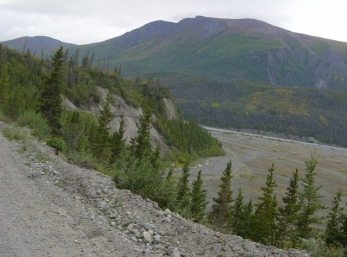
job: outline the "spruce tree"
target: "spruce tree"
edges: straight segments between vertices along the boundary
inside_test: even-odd
[[[63,60],[63,49],[61,46],[56,52],[52,58],[52,65],[53,69],[50,75],[45,78],[45,82],[43,87],[38,101],[39,105],[39,110],[42,115],[47,121],[48,125],[51,127],[53,135],[59,135],[62,126],[61,122],[62,106],[62,98],[61,98],[63,82],[63,74],[62,70]]]
[[[141,115],[139,119],[139,123],[137,125],[137,136],[131,140],[131,148],[135,157],[139,159],[140,159],[146,155],[151,153],[150,133],[152,118],[153,103],[152,96],[148,97],[146,102],[144,106],[143,107],[143,114]]]
[[[342,212],[344,208],[340,207],[341,197],[342,194],[340,189],[340,191],[338,191],[334,197],[330,211],[327,217],[329,219],[328,220],[325,233],[326,235],[325,241],[328,246],[339,246],[343,244],[344,238],[342,229],[343,227],[343,219],[344,217]]]
[[[1,73],[0,84],[0,111],[1,109],[5,112],[3,113],[6,113],[9,101],[9,80],[8,67],[9,66],[5,65],[4,66]]]
[[[341,243],[343,247],[347,247],[347,216],[345,213],[342,218],[341,231],[342,235],[341,239]],[[345,255],[347,256],[347,251],[346,249]]]
[[[101,105],[101,109],[98,118],[99,125],[97,131],[96,140],[94,147],[94,152],[98,159],[103,160],[109,160],[110,154],[110,137],[109,132],[110,130],[109,126],[109,122],[111,121],[112,114],[110,101],[112,96],[108,95]]]
[[[187,161],[184,165],[182,175],[179,177],[177,185],[177,205],[178,211],[182,216],[187,217],[190,215],[190,203],[191,205],[190,198],[189,177],[190,176],[189,169],[189,165]]]
[[[256,241],[260,242],[264,244],[269,244],[273,245],[275,238],[276,227],[277,205],[276,195],[274,193],[274,189],[277,185],[274,179],[274,164],[272,164],[272,167],[268,169],[268,174],[265,187],[260,187],[263,192],[262,196],[257,198],[261,201],[256,205],[257,207],[255,212],[254,219],[255,225],[252,238]]]
[[[120,156],[121,151],[124,149],[125,145],[126,139],[124,139],[125,130],[124,123],[124,119],[122,115],[121,118],[119,129],[113,133],[111,140],[111,152],[110,163],[114,163],[116,159]]]
[[[231,225],[233,234],[239,235],[241,228],[241,221],[243,217],[244,195],[243,197],[242,189],[240,188],[238,192],[238,194],[235,200],[232,211],[232,216]]]
[[[197,178],[196,180],[192,182],[191,203],[191,214],[193,221],[197,222],[202,221],[206,214],[206,207],[208,202],[206,200],[206,190],[203,189],[203,181],[201,177],[201,169],[198,173]]]
[[[232,192],[231,188],[232,168],[232,164],[229,160],[221,178],[222,183],[219,185],[220,189],[218,193],[218,198],[214,198],[213,201],[216,203],[212,206],[212,210],[209,215],[210,220],[216,225],[220,227],[228,227],[232,216],[232,209],[231,205],[233,201],[232,195],[233,191]]]
[[[253,204],[252,200],[249,200],[247,204],[246,202],[242,207],[242,216],[240,222],[238,226],[238,235],[246,239],[250,239],[252,235],[252,233],[254,229],[253,222]]]
[[[306,171],[305,175],[303,179],[301,179],[303,188],[303,192],[300,193],[301,211],[299,214],[297,226],[298,232],[297,230],[298,235],[302,238],[309,238],[312,234],[313,229],[312,225],[321,224],[322,217],[318,217],[314,216],[317,210],[325,209],[321,202],[322,195],[317,194],[319,190],[323,186],[317,186],[314,179],[316,174],[314,171],[317,165],[317,161],[314,153],[312,153],[310,160],[306,161]]]
[[[298,213],[301,207],[299,200],[299,190],[298,192],[299,183],[298,168],[293,174],[293,176],[290,180],[290,184],[287,189],[286,196],[282,198],[284,205],[278,208],[278,218],[277,216],[278,224],[277,240],[280,247],[286,247],[295,245],[298,240],[296,233],[296,225],[298,221]]]

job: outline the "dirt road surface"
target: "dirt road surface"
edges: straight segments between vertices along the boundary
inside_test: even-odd
[[[109,239],[105,237],[98,237],[90,238],[88,232],[95,231],[97,224],[92,220],[86,218],[83,214],[87,211],[85,206],[80,204],[80,202],[73,199],[69,194],[58,187],[54,186],[39,173],[32,171],[30,166],[25,165],[25,160],[23,160],[19,154],[14,151],[13,144],[8,142],[0,132],[0,255],[1,257],[56,256],[128,256],[129,250],[133,252],[132,245],[126,240],[115,233],[109,235]],[[118,244],[120,250],[116,250]],[[114,241],[115,237],[118,241]]]

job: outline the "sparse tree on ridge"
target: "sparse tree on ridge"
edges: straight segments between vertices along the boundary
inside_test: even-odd
[[[5,114],[6,113],[6,109],[8,105],[9,97],[9,82],[8,67],[9,66],[5,65],[4,66],[1,73],[0,82],[0,109],[1,109],[5,110]]]
[[[263,195],[257,198],[261,201],[255,206],[257,207],[254,216],[254,225],[255,225],[252,238],[257,241],[265,244],[269,244],[273,245],[275,238],[276,227],[277,207],[277,203],[276,196],[274,193],[274,189],[277,185],[274,179],[274,164],[272,164],[272,167],[268,169],[268,174],[265,187],[261,187],[262,192],[263,190]]]
[[[232,209],[231,205],[234,200],[232,196],[233,192],[231,188],[232,168],[232,164],[229,160],[221,178],[220,190],[218,193],[218,198],[214,198],[213,201],[216,203],[212,206],[212,210],[209,215],[210,220],[216,225],[221,227],[226,226],[228,227],[232,216]]]
[[[139,121],[137,125],[137,136],[131,140],[131,148],[135,157],[139,159],[141,159],[146,154],[151,154],[152,151],[151,147],[150,138],[150,132],[152,119],[153,101],[151,96],[149,97],[148,97],[146,102],[142,109],[143,109],[143,114],[140,116]]]
[[[299,181],[298,168],[293,174],[293,176],[290,180],[290,184],[287,189],[286,196],[282,198],[283,200],[284,206],[280,206],[278,209],[278,218],[277,216],[278,224],[278,228],[277,235],[278,233],[277,241],[279,241],[279,245],[283,247],[286,243],[292,245],[293,242],[295,245],[298,238],[296,234],[296,227],[298,220],[298,213],[300,210],[299,193],[298,189],[299,185]]]
[[[194,221],[198,222],[200,221],[205,217],[206,213],[206,207],[208,202],[206,200],[206,194],[207,194],[205,189],[203,189],[203,181],[201,175],[201,169],[198,173],[197,178],[196,180],[192,182],[191,203],[191,215]]]
[[[342,212],[345,208],[340,207],[342,193],[340,189],[334,197],[330,211],[327,217],[329,219],[328,220],[325,233],[326,235],[325,241],[328,246],[339,246],[343,245],[344,237],[342,230],[343,220],[344,216]]]
[[[112,116],[111,107],[110,100],[111,102],[111,96],[109,93],[106,98],[101,105],[101,108],[100,113],[98,117],[99,125],[97,131],[95,146],[94,148],[95,154],[100,160],[109,160],[110,156],[110,137],[109,133],[110,129],[109,124],[111,120]]]
[[[317,163],[316,156],[315,158],[315,153],[312,153],[310,160],[306,161],[306,171],[305,175],[303,179],[301,179],[303,188],[303,192],[300,193],[300,200],[302,208],[299,214],[298,221],[298,233],[301,238],[309,238],[312,234],[313,229],[312,225],[321,224],[322,218],[324,217],[317,217],[313,215],[318,211],[325,208],[321,203],[322,195],[319,195],[318,192],[322,186],[317,186],[314,179],[316,174],[314,171],[316,167]]]
[[[124,123],[124,119],[122,115],[121,118],[119,129],[113,133],[111,140],[111,152],[110,163],[112,163],[114,162],[116,158],[118,158],[122,150],[124,149],[125,145],[126,139],[124,139],[125,130]]]
[[[189,170],[189,163],[185,161],[184,165],[182,175],[179,177],[177,185],[177,200],[178,212],[183,215],[181,216],[188,217],[190,214],[190,206],[191,204],[190,197],[189,178],[190,175]]]
[[[56,52],[52,58],[52,63],[53,69],[50,75],[45,78],[45,82],[38,101],[39,105],[39,110],[43,117],[46,118],[48,125],[51,127],[53,135],[59,135],[62,126],[61,122],[62,106],[62,98],[61,98],[63,82],[63,75],[62,71],[63,59],[63,49],[61,46]]]

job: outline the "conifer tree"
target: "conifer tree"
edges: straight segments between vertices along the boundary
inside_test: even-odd
[[[269,244],[273,245],[274,242],[276,229],[277,203],[276,197],[274,193],[274,189],[277,185],[274,179],[274,164],[272,164],[272,167],[268,169],[268,174],[265,187],[260,187],[263,192],[262,196],[257,198],[261,201],[255,206],[257,206],[254,217],[255,226],[254,231],[252,238],[256,241],[260,242],[264,244]]]
[[[326,235],[325,241],[328,246],[339,246],[343,244],[344,238],[342,229],[343,227],[343,219],[344,217],[342,212],[344,208],[340,207],[341,198],[342,192],[341,194],[341,190],[339,190],[334,197],[330,211],[327,217],[329,219],[328,220],[325,233]]]
[[[99,125],[97,131],[96,140],[94,148],[95,154],[99,160],[109,160],[110,154],[110,137],[109,133],[110,129],[109,127],[109,123],[111,120],[112,115],[111,110],[111,105],[110,103],[111,97],[112,96],[108,95],[101,105],[101,108],[100,113],[98,117]]]
[[[341,240],[341,245],[346,248],[347,246],[347,216],[345,213],[342,218],[341,231],[342,235]],[[347,257],[347,251],[346,249],[345,254]]]
[[[220,189],[218,193],[218,198],[214,198],[213,201],[216,203],[212,206],[212,210],[209,215],[210,220],[215,224],[219,226],[225,226],[229,227],[229,223],[231,219],[232,215],[232,209],[231,205],[233,201],[232,195],[233,191],[232,192],[231,188],[232,168],[232,164],[229,160],[221,178],[222,183],[219,185]]]
[[[8,66],[6,65],[4,65],[1,73],[0,84],[0,109],[4,109],[5,114],[7,109],[9,101],[9,81]]]
[[[152,149],[151,150],[150,135],[151,124],[152,118],[151,118],[153,107],[153,101],[151,96],[149,97],[148,97],[144,107],[143,108],[143,114],[141,115],[139,119],[139,123],[137,125],[137,135],[131,142],[131,148],[135,157],[139,159],[141,159],[146,154],[150,154]]]
[[[62,92],[63,80],[62,66],[63,62],[63,49],[61,46],[56,52],[52,58],[52,63],[53,69],[50,75],[45,78],[45,82],[43,87],[38,101],[39,105],[39,110],[43,117],[46,118],[48,125],[51,127],[53,135],[59,135],[62,126],[61,122],[62,106],[62,100],[61,96]]]
[[[191,215],[193,219],[193,221],[198,222],[202,220],[205,217],[206,213],[206,207],[208,202],[206,200],[206,190],[203,189],[203,181],[201,177],[201,169],[198,173],[197,178],[196,180],[192,182],[191,203]]]
[[[190,198],[189,177],[190,176],[189,169],[189,163],[185,161],[184,165],[182,175],[179,177],[177,185],[177,198],[178,212],[184,216],[184,217],[188,217],[190,213],[190,203],[191,205]]]
[[[244,198],[241,187],[238,192],[238,194],[235,200],[232,211],[232,216],[231,225],[233,234],[239,235],[241,229],[240,224],[241,226],[241,222],[243,215]]]
[[[117,159],[120,155],[121,152],[124,148],[126,139],[124,139],[125,130],[124,123],[124,119],[122,115],[121,118],[119,129],[113,133],[111,141],[111,154],[110,163],[114,163],[115,159]]]
[[[242,216],[240,222],[238,226],[238,235],[246,239],[250,239],[251,238],[254,227],[253,224],[253,204],[252,200],[249,200],[247,204],[246,202],[242,207]]]
[[[300,200],[302,208],[298,218],[298,233],[301,238],[309,238],[312,234],[313,229],[312,225],[321,224],[322,217],[318,217],[314,216],[315,212],[318,210],[325,209],[321,202],[322,195],[317,194],[319,190],[323,186],[317,186],[314,179],[316,174],[314,171],[316,167],[317,163],[316,156],[315,158],[315,153],[312,153],[310,160],[306,161],[306,171],[305,175],[303,179],[301,179],[303,188],[303,192],[300,193]]]
[[[290,242],[295,245],[298,240],[296,233],[296,225],[298,221],[298,213],[301,207],[299,200],[299,190],[298,192],[299,183],[298,168],[293,174],[293,176],[290,180],[290,184],[287,189],[286,196],[282,198],[284,205],[278,208],[278,218],[277,216],[278,224],[278,230],[277,235],[278,233],[277,239],[280,246],[284,248],[284,244],[288,244]]]

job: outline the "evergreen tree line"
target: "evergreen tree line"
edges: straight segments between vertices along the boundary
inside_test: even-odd
[[[345,114],[347,110],[347,93],[304,87],[280,86],[275,87],[269,84],[249,81],[237,81],[223,78],[209,77],[197,74],[167,73],[157,73],[156,75],[164,85],[168,87],[180,110],[185,119],[194,118],[197,122],[205,125],[223,128],[246,129],[260,130],[293,135],[301,137],[313,137],[324,143],[347,146],[347,118]]]
[[[27,122],[29,126],[40,126],[39,130],[44,131],[45,135],[61,136],[65,141],[68,150],[78,151],[82,150],[87,154],[91,154],[96,151],[92,149],[98,139],[98,120],[87,114],[83,113],[78,114],[64,110],[61,106],[62,102],[60,95],[64,95],[76,106],[83,110],[89,110],[91,106],[98,104],[102,105],[101,97],[95,86],[105,87],[111,94],[116,94],[120,96],[129,104],[135,107],[141,107],[150,94],[153,98],[153,112],[157,118],[152,123],[167,139],[167,143],[179,151],[170,158],[177,158],[181,155],[194,159],[198,157],[197,153],[204,155],[215,155],[223,153],[220,144],[191,120],[190,124],[194,124],[194,130],[177,131],[174,135],[169,130],[170,126],[181,126],[184,122],[181,116],[177,115],[177,121],[168,121],[163,98],[170,98],[170,92],[159,84],[158,80],[151,77],[147,81],[135,80],[128,80],[121,77],[121,67],[116,67],[114,71],[100,70],[94,64],[94,54],[81,57],[78,50],[71,57],[66,49],[65,54],[62,48],[57,51],[53,57],[51,62],[38,58],[31,54],[29,49],[24,55],[0,45],[0,100],[1,112],[13,122],[21,118],[21,123]],[[183,140],[176,140],[175,137],[194,138],[202,143],[191,147],[194,156],[188,153]],[[42,118],[43,122],[28,122],[29,117],[36,120]],[[115,104],[114,98],[110,95],[109,104]],[[44,123],[49,124],[47,128]],[[79,59],[83,60],[79,64]],[[190,135],[194,133],[199,135]]]
[[[315,170],[317,163],[315,154],[312,154],[310,160],[306,161],[306,172],[303,178],[299,178],[298,169],[294,172],[286,192],[286,195],[282,198],[283,204],[279,206],[274,189],[277,185],[274,179],[274,163],[268,170],[268,174],[265,186],[261,187],[262,194],[258,197],[258,201],[255,205],[250,199],[247,203],[240,188],[235,199],[233,196],[233,191],[231,187],[232,171],[231,166],[231,162],[229,162],[221,178],[220,189],[218,193],[218,198],[214,198],[214,204],[211,211],[207,217],[212,226],[224,232],[235,234],[247,239],[269,245],[273,245],[284,249],[295,248],[302,248],[306,239],[314,238],[318,240],[323,240],[327,248],[332,254],[333,250],[339,252],[339,254],[330,256],[347,256],[347,252],[343,252],[343,248],[347,247],[347,213],[343,212],[344,208],[341,205],[341,191],[337,192],[334,198],[327,217],[317,215],[317,211],[328,209],[321,204],[322,195],[318,194],[321,187],[315,184]],[[326,226],[325,231],[321,231],[316,227],[326,221]]]

